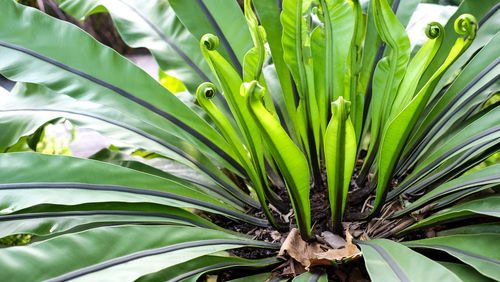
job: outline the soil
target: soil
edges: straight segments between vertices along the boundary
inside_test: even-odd
[[[362,161],[358,161],[355,168],[348,195],[343,225],[344,230],[348,229],[350,234],[356,239],[373,238],[386,238],[398,241],[405,239],[415,239],[435,236],[435,230],[431,228],[419,233],[408,234],[403,237],[397,237],[394,233],[415,222],[423,214],[404,217],[394,220],[388,219],[393,213],[401,208],[398,201],[387,203],[382,209],[379,216],[368,221],[360,221],[361,216],[367,214],[371,209],[374,199],[374,191],[368,188],[368,179],[364,185],[360,185],[354,181],[357,177],[362,165]],[[312,182],[310,195],[312,232],[314,238],[318,241],[325,243],[320,234],[324,231],[333,231],[326,183],[326,173],[324,173],[323,185],[316,187]],[[254,239],[269,242],[278,242],[283,243],[289,232],[279,232],[272,227],[260,228],[250,224],[229,219],[218,215],[204,214],[216,224],[227,229],[248,235]],[[362,259],[358,259],[348,263],[313,269],[311,271],[327,272],[329,281],[370,281],[369,277]],[[291,278],[306,271],[302,265],[290,257],[277,257],[282,259],[282,263],[270,269],[263,269],[262,271],[272,271],[274,276],[283,279]],[[249,259],[259,259],[278,255],[278,250],[258,248],[242,248],[230,251],[233,255]],[[219,280],[224,281],[255,274],[255,269],[231,269],[216,273]],[[276,208],[271,207],[271,212],[275,218],[288,224],[288,230],[297,227],[291,207],[289,207],[290,213],[279,212]],[[289,197],[286,188],[276,191],[285,203],[290,203]],[[265,218],[264,212],[251,208],[247,213],[259,218]]]

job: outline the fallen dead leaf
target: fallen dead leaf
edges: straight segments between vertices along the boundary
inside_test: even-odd
[[[308,270],[312,267],[322,265],[327,265],[338,264],[361,257],[361,253],[357,246],[352,243],[352,235],[346,230],[346,243],[342,248],[334,249],[330,249],[323,251],[317,242],[310,243],[303,241],[297,229],[293,228],[282,246],[279,253],[280,256],[288,255],[300,263]]]
[[[335,249],[331,249],[325,252],[317,253],[317,258],[310,259],[310,264],[308,267],[319,265],[329,265],[334,263],[336,264],[340,264],[344,262],[356,259],[361,257],[361,253],[357,246],[351,242],[353,238],[350,233],[346,230],[346,242],[344,248]]]
[[[299,233],[298,229],[293,228],[283,244],[280,250],[279,255],[283,255],[287,254],[294,259],[299,262],[305,267],[308,267],[310,259],[316,257],[315,253],[322,252],[321,248],[316,242],[308,243],[302,240]]]

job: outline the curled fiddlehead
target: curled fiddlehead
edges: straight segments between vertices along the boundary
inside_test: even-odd
[[[281,230],[282,228],[276,221],[271,214],[267,206],[266,198],[264,188],[257,172],[247,151],[243,145],[236,132],[224,115],[220,111],[211,100],[216,94],[216,89],[215,85],[209,82],[204,82],[198,88],[196,94],[197,100],[200,105],[214,122],[217,126],[228,143],[228,144],[235,152],[240,162],[247,172],[251,181],[254,185],[255,192],[257,193],[259,201],[263,210],[271,224]]]
[[[215,85],[209,82],[204,82],[206,83],[202,83],[198,88],[196,93],[197,97],[198,100],[206,98],[206,99],[210,99],[214,97],[215,97],[216,91]]]
[[[464,14],[457,18],[455,22],[455,31],[460,35],[464,36],[457,39],[450,51],[447,57],[440,67],[432,76],[406,107],[392,120],[386,132],[386,143],[381,145],[381,149],[384,153],[386,157],[380,160],[379,165],[380,171],[384,171],[388,172],[382,177],[379,177],[379,187],[385,187],[389,183],[391,174],[395,164],[394,157],[387,157],[398,155],[402,148],[402,140],[406,139],[416,123],[418,118],[424,109],[439,81],[452,64],[465,52],[472,42],[475,37],[478,26],[475,17],[468,14]],[[438,34],[437,40],[442,38],[441,27],[438,33],[435,28],[436,24],[430,23],[431,27],[426,30],[426,34],[433,35]],[[403,185],[390,192],[392,198],[404,192]],[[385,194],[380,194],[380,199],[378,193],[374,206],[376,206],[383,198],[385,201]],[[390,140],[397,140],[395,142]]]
[[[425,29],[425,33],[428,38],[431,39],[435,39],[441,35],[442,35],[444,31],[443,27],[440,23],[436,22],[430,22],[432,23],[428,23]]]
[[[241,162],[248,167],[247,171],[251,179],[260,201],[270,222],[279,229],[267,208],[266,200],[268,200],[276,207],[284,206],[279,198],[268,186],[263,156],[261,139],[258,127],[250,116],[249,110],[246,106],[245,99],[240,93],[240,87],[242,83],[242,79],[230,63],[225,60],[216,50],[219,41],[217,37],[211,34],[205,34],[200,41],[200,46],[202,53],[219,82],[223,91],[224,96],[235,119],[237,127],[233,128],[219,110],[213,112],[217,112],[217,116],[211,117],[221,130],[226,130],[223,134],[230,144],[235,143],[239,145],[231,145],[238,147],[236,150],[240,157]],[[237,131],[241,132],[241,135],[237,134]],[[216,109],[215,106],[210,109]]]
[[[219,45],[219,41],[218,37],[212,34],[205,34],[201,39],[201,46],[202,50],[205,48],[210,51],[211,51],[215,50],[218,46]]]
[[[473,15],[469,14],[463,14],[455,20],[454,26],[455,32],[461,35],[471,37],[471,39],[474,39],[478,28],[477,20],[476,19]]]

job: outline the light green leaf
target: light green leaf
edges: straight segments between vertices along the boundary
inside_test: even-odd
[[[476,215],[496,217],[500,217],[500,196],[496,195],[491,196],[467,202],[454,206],[441,212],[437,213],[418,222],[400,232],[405,232],[433,224],[439,224],[440,222],[455,221],[462,219],[462,217]]]
[[[220,157],[230,162],[232,157],[217,146],[224,143],[219,133],[145,72],[111,49],[104,46],[74,25],[57,20],[37,10],[23,6],[12,1],[6,1],[3,6],[3,16],[0,20],[0,50],[0,73],[13,80],[42,84],[52,90],[75,98],[81,101],[89,101],[108,106],[125,113],[133,113],[139,120],[162,128],[194,145],[204,152],[216,158]],[[67,42],[58,45],[53,42]],[[120,70],[119,76],[116,70]]]
[[[138,148],[143,147],[148,148],[152,151],[177,161],[192,168],[198,169],[214,180],[221,186],[247,200],[253,201],[232,185],[229,179],[205,156],[194,147],[175,136],[157,127],[152,126],[137,119],[107,107],[94,103],[77,101],[65,95],[58,95],[44,87],[30,84],[19,84],[14,90],[14,99],[0,111],[0,115],[5,120],[10,120],[11,122],[0,124],[1,130],[9,135],[1,135],[0,141],[7,145],[24,135],[32,133],[46,121],[61,117],[65,117],[77,126],[90,127],[104,135],[117,140],[125,140],[129,144]]]
[[[5,214],[10,213],[39,204],[62,204],[71,205],[96,202],[122,201],[129,202],[148,202],[184,208],[195,208],[218,213],[230,215],[257,223],[262,221],[245,214],[238,208],[224,203],[221,198],[215,198],[167,179],[125,168],[96,161],[63,156],[44,155],[33,153],[9,153],[0,155],[0,180],[1,186],[0,193],[7,196],[1,196],[0,211]],[[30,163],[36,170],[25,170],[25,163]]]
[[[398,216],[412,211],[422,206],[436,201],[445,196],[462,191],[469,188],[476,187],[479,192],[482,187],[488,187],[496,184],[500,184],[500,176],[498,176],[498,172],[500,169],[500,164],[496,164],[474,172],[464,175],[445,183],[426,193],[421,197],[403,209],[395,213],[394,216]]]
[[[310,229],[311,219],[309,197],[309,169],[307,161],[303,154],[290,138],[278,122],[272,116],[262,103],[263,88],[260,88],[255,80],[249,84],[244,84],[245,94],[247,98],[247,104],[250,110],[252,117],[259,126],[261,134],[265,142],[268,146],[272,157],[276,163],[280,172],[283,177],[288,190],[301,235],[304,240],[308,240],[311,236]]]
[[[373,211],[377,210],[381,202],[385,198],[387,187],[392,175],[393,170],[397,160],[396,156],[401,152],[405,141],[416,122],[426,103],[429,99],[431,93],[442,74],[467,48],[474,38],[477,27],[477,23],[473,16],[465,15],[456,20],[456,32],[464,36],[464,38],[459,38],[444,63],[440,68],[410,102],[388,125],[382,133],[382,140],[378,162],[379,174],[377,188],[377,194]]]
[[[500,239],[500,235],[496,234],[475,234],[467,235],[457,235],[431,238],[407,242],[403,243],[408,247],[420,249],[430,249],[443,251],[453,256],[472,267],[483,275],[495,280],[500,280],[500,246],[498,243]]]
[[[221,46],[220,51],[226,59],[230,60],[232,64],[239,74],[242,74],[242,64],[245,54],[252,46],[252,42],[250,34],[246,25],[244,15],[236,1],[228,0],[211,1],[209,0],[196,0],[192,1],[178,0],[168,0],[169,3],[175,11],[176,15],[197,40],[201,40],[202,36],[208,33],[215,34],[221,41]]]
[[[254,260],[245,259],[228,255],[230,254],[221,254],[217,253],[200,257],[195,259],[178,264],[154,273],[149,274],[138,279],[139,282],[153,281],[182,281],[187,282],[189,281],[196,282],[204,273],[212,271],[234,268],[244,268],[251,269],[254,271],[259,271],[259,269],[269,267],[280,262],[277,258],[270,258]],[[255,277],[249,276],[244,277],[245,281],[252,281],[259,282],[263,281],[271,275],[268,273],[264,273],[262,274],[255,275]]]
[[[198,40],[190,34],[174,13],[167,1],[156,0],[145,3],[141,1],[135,1],[112,0],[108,1],[96,0],[57,0],[61,9],[80,20],[93,13],[99,11],[98,7],[104,7],[111,15],[116,27],[124,41],[133,48],[144,47],[149,49],[162,69],[169,75],[179,79],[186,85],[191,93],[195,92],[197,86],[204,81],[213,80],[213,77],[198,47]]]
[[[72,279],[89,280],[100,280],[111,277],[121,281],[133,279],[191,259],[219,251],[239,247],[250,246],[275,247],[269,244],[246,239],[218,231],[198,228],[179,226],[140,226],[131,226],[101,227],[77,233],[63,235],[53,239],[31,245],[4,249],[0,249],[0,268],[2,275],[16,281],[29,281],[53,279],[57,281]]]
[[[436,262],[408,248],[401,244],[385,239],[377,239],[369,241],[360,241],[356,242],[361,248],[367,269],[371,279],[375,282],[381,281],[461,281],[455,274]]]
[[[333,225],[335,229],[339,228],[342,220],[346,203],[347,195],[356,159],[356,135],[349,115],[351,103],[344,100],[342,96],[332,103],[332,118],[327,128],[324,141],[325,147],[325,160],[328,184],[329,196]]]
[[[439,263],[455,273],[458,277],[464,281],[490,282],[494,281],[482,275],[475,270],[471,267],[467,265],[463,264],[447,262],[442,262],[440,261]]]
[[[72,232],[79,229],[88,229],[112,224],[117,225],[142,224],[167,225],[175,224],[179,225],[194,226],[205,228],[223,230],[223,229],[207,220],[182,209],[150,203],[145,204],[141,203],[110,202],[108,203],[95,203],[71,206],[63,205],[39,205],[10,214],[0,216],[0,238],[14,234],[30,234],[40,236],[56,236],[66,232]],[[36,237],[37,240],[44,240],[45,238]]]

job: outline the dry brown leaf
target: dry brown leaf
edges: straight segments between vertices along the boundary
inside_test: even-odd
[[[361,253],[357,246],[352,243],[352,235],[346,230],[346,243],[344,247],[339,249],[331,249],[324,251],[321,249],[319,244],[315,242],[309,243],[303,241],[297,229],[293,228],[280,249],[279,255],[283,256],[283,255],[287,254],[303,265],[307,270],[314,266],[325,265],[332,265],[332,263],[342,263],[346,259],[352,260],[360,257]]]
[[[305,267],[309,267],[309,260],[317,256],[314,254],[322,251],[318,244],[314,242],[312,243],[308,243],[302,240],[300,236],[299,231],[295,228],[293,228],[283,244],[280,250],[279,255],[283,255],[287,254],[294,259],[299,262]]]

